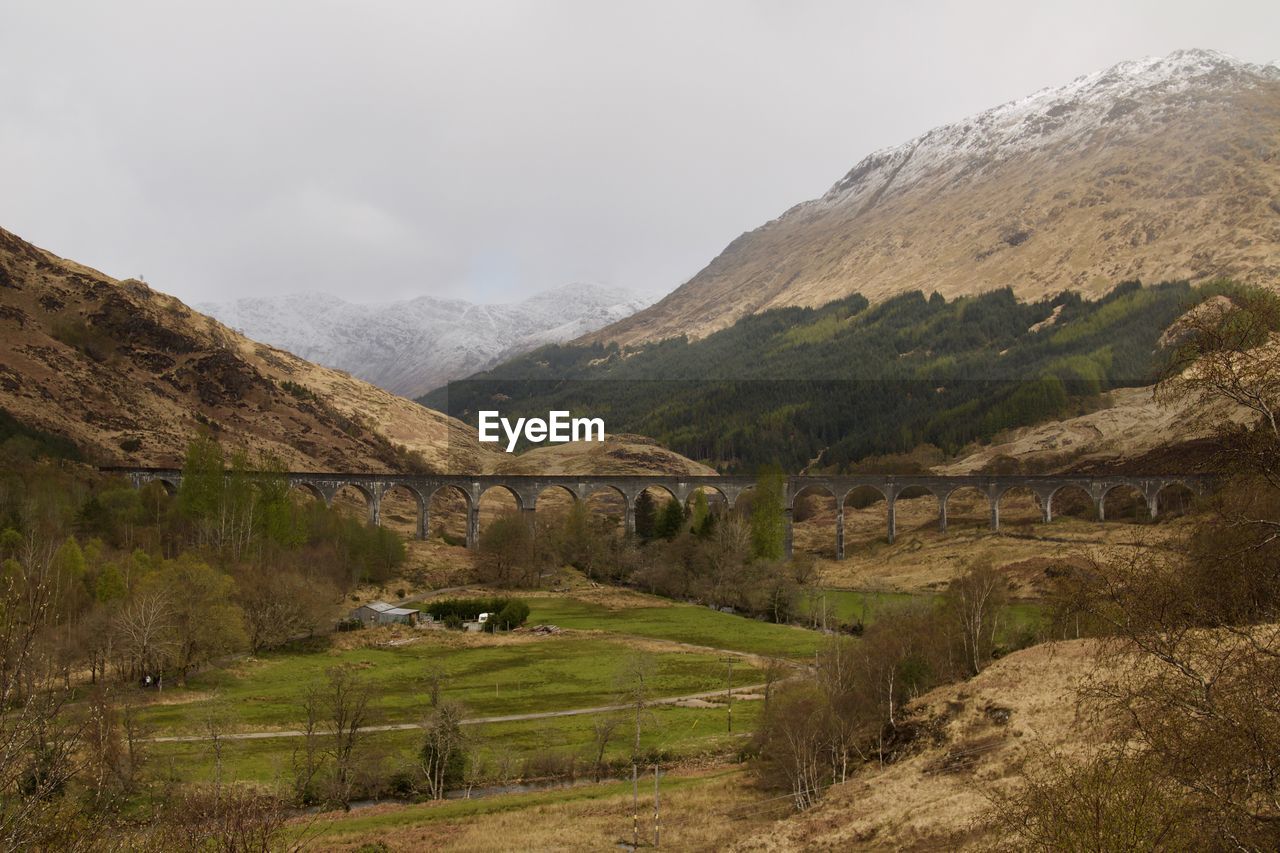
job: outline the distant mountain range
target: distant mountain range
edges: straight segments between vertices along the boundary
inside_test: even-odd
[[[1200,280],[1221,275],[1273,287],[1280,281],[1280,66],[1251,64],[1214,51],[1186,50],[1163,57],[1130,61],[992,109],[867,156],[821,198],[796,205],[777,218],[736,239],[691,280],[654,305],[584,338],[632,345],[679,336],[703,337],[749,314],[784,306],[815,307],[857,293],[876,303],[910,290],[936,291],[948,299],[1010,286],[1019,299],[1041,299],[1068,289],[1095,298],[1122,280]]]
[[[632,292],[586,284],[570,284],[512,304],[478,305],[462,300],[426,296],[394,303],[356,304],[325,294],[301,294],[201,304],[196,307],[250,338],[285,349],[309,361],[344,371],[402,396],[414,397],[545,344],[571,340],[629,316],[653,301]]]

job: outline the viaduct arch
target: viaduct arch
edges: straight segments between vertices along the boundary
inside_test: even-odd
[[[651,486],[661,487],[683,504],[700,487],[712,488],[722,494],[731,510],[743,493],[755,486],[755,478],[727,476],[623,475],[586,476],[390,474],[372,474],[353,472],[288,472],[283,475],[291,486],[308,490],[329,505],[342,487],[351,485],[366,496],[370,524],[381,524],[381,496],[395,487],[412,494],[418,507],[417,537],[426,538],[431,497],[441,488],[452,487],[466,495],[468,511],[466,546],[474,548],[478,540],[480,498],[488,489],[502,488],[514,495],[520,511],[531,523],[540,493],[554,486],[564,490],[578,502],[599,491],[615,491],[625,502],[625,529],[630,535],[635,529],[634,506],[640,493]],[[959,488],[974,488],[985,495],[990,506],[989,529],[1000,530],[999,500],[1009,489],[1024,488],[1037,497],[1045,523],[1053,519],[1053,496],[1069,486],[1087,493],[1101,520],[1105,518],[1103,506],[1107,492],[1122,485],[1132,488],[1142,495],[1152,519],[1158,516],[1160,491],[1174,484],[1184,486],[1197,496],[1211,490],[1214,480],[1210,475],[1168,474],[1164,475],[1068,476],[930,476],[865,475],[857,476],[789,476],[785,483],[786,552],[791,554],[793,509],[796,497],[804,490],[824,491],[836,497],[836,559],[844,559],[844,502],[855,489],[870,487],[883,495],[887,505],[887,540],[892,544],[896,534],[895,501],[906,491],[931,493],[937,499],[939,530],[947,530],[946,500]],[[155,481],[175,490],[181,486],[182,471],[174,468],[106,467],[101,471],[126,475],[136,489]]]

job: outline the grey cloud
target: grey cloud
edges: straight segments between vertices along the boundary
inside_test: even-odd
[[[0,29],[0,226],[116,276],[137,275],[192,302],[318,289],[365,302],[428,294],[503,301],[576,280],[666,292],[691,275],[732,238],[825,189],[866,153],[961,116],[1125,59],[1194,46],[1220,49],[1254,61],[1276,60],[1280,7],[1273,3],[899,3],[301,2],[207,4],[6,0]]]

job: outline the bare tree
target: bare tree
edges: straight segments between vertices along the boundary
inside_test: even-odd
[[[631,653],[624,661],[618,675],[618,683],[623,703],[632,707],[634,722],[633,760],[640,754],[642,727],[652,689],[652,679],[656,671],[656,663],[651,655],[637,651]]]
[[[39,535],[27,536],[15,572],[6,571],[0,579],[0,721],[0,848],[11,850],[84,846],[85,839],[68,836],[69,826],[57,816],[61,807],[59,795],[80,771],[86,759],[82,746],[84,723],[73,720],[65,711],[72,694],[64,687],[49,657],[39,653],[39,638],[50,620],[52,591],[49,581],[49,568],[54,549],[42,546]]]
[[[604,768],[604,757],[610,742],[619,727],[624,721],[622,716],[615,714],[605,714],[596,717],[592,723],[593,775],[594,781],[599,782],[602,777]]]
[[[292,571],[276,571],[263,577],[259,573],[238,579],[237,599],[244,614],[245,626],[251,652],[257,654],[265,649],[281,645],[291,640],[313,634],[329,617],[339,596],[330,584]]]
[[[218,796],[223,790],[223,758],[225,746],[225,735],[230,731],[234,718],[232,711],[220,697],[216,697],[201,710],[199,721],[214,761],[214,796]]]
[[[174,793],[165,804],[156,823],[129,839],[128,849],[164,851],[226,851],[230,853],[271,853],[302,850],[308,846],[307,832],[309,824],[298,825],[289,823],[294,814],[288,802],[277,795],[239,786],[231,786],[216,794],[196,788],[184,788]]]
[[[84,742],[87,757],[86,762],[87,784],[92,802],[98,807],[104,807],[115,794],[125,788],[123,767],[126,759],[119,737],[118,713],[108,689],[99,685],[89,696]]]
[[[830,743],[831,715],[829,705],[815,683],[805,682],[791,685],[789,689],[778,691],[772,699],[758,734],[761,751],[762,768],[767,778],[785,782],[796,808],[802,810],[813,806],[830,780]]]
[[[309,718],[315,713],[322,729],[326,731],[327,748],[323,752],[330,762],[330,771],[327,800],[331,804],[348,810],[355,777],[357,750],[363,739],[362,731],[368,720],[371,689],[352,666],[344,665],[327,669],[325,683],[309,691],[305,705]]]
[[[1252,414],[1257,425],[1273,438],[1280,439],[1280,351],[1275,336],[1280,327],[1280,301],[1272,292],[1246,291],[1233,296],[1219,296],[1184,315],[1169,331],[1178,343],[1157,387],[1157,398],[1165,403],[1188,401],[1200,404],[1200,410],[1221,430],[1234,434],[1240,429],[1233,418],[1224,418],[1221,403],[1228,402]]]
[[[444,668],[438,664],[428,663],[425,667],[423,677],[427,685],[429,703],[432,708],[439,706],[441,693],[446,675]]]
[[[539,578],[541,555],[527,521],[521,512],[510,512],[502,515],[489,524],[480,535],[476,558],[477,573],[484,582],[499,586],[535,586]]]
[[[743,569],[751,557],[752,538],[750,524],[737,513],[730,513],[721,517],[715,527],[713,535],[706,550],[709,567],[708,592],[711,604],[722,605],[739,591],[742,583]]]
[[[292,754],[295,799],[300,804],[311,804],[319,799],[317,788],[317,777],[322,768],[323,756],[321,737],[322,691],[314,686],[305,692],[302,705],[303,715],[302,737]]]
[[[462,729],[463,709],[459,703],[445,702],[434,707],[423,722],[424,738],[419,754],[419,763],[426,783],[428,795],[433,799],[442,799],[449,787],[464,781],[466,765],[466,737]]]
[[[115,646],[125,660],[125,676],[132,678],[159,672],[170,662],[175,646],[172,633],[172,622],[167,597],[162,591],[143,591],[132,597],[114,620],[113,629],[117,639]]]
[[[950,583],[944,595],[944,600],[962,643],[964,658],[970,675],[977,675],[989,660],[995,645],[995,639],[998,628],[998,617],[1007,597],[1008,581],[988,563],[971,567]]]
[[[119,721],[125,749],[125,759],[123,771],[126,775],[123,779],[128,789],[136,787],[139,775],[148,762],[148,756],[145,745],[151,735],[152,729],[144,720],[139,712],[139,702],[128,695],[119,707]]]

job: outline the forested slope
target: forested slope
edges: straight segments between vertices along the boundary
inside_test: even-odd
[[[632,349],[603,344],[550,346],[425,396],[421,402],[472,423],[479,408],[499,409],[505,417],[537,415],[557,408],[604,418],[609,432],[640,432],[685,455],[730,471],[750,470],[769,461],[797,471],[816,460],[819,467],[845,470],[868,456],[908,452],[927,443],[950,453],[1005,430],[1083,411],[1101,390],[1150,383],[1162,362],[1160,337],[1175,319],[1204,298],[1235,286],[1221,282],[1194,288],[1182,281],[1145,287],[1129,281],[1093,302],[1071,292],[1036,302],[1019,302],[1010,288],[952,300],[915,291],[872,306],[858,294],[815,308],[782,308],[743,318],[729,328],[693,342],[682,337]]]

